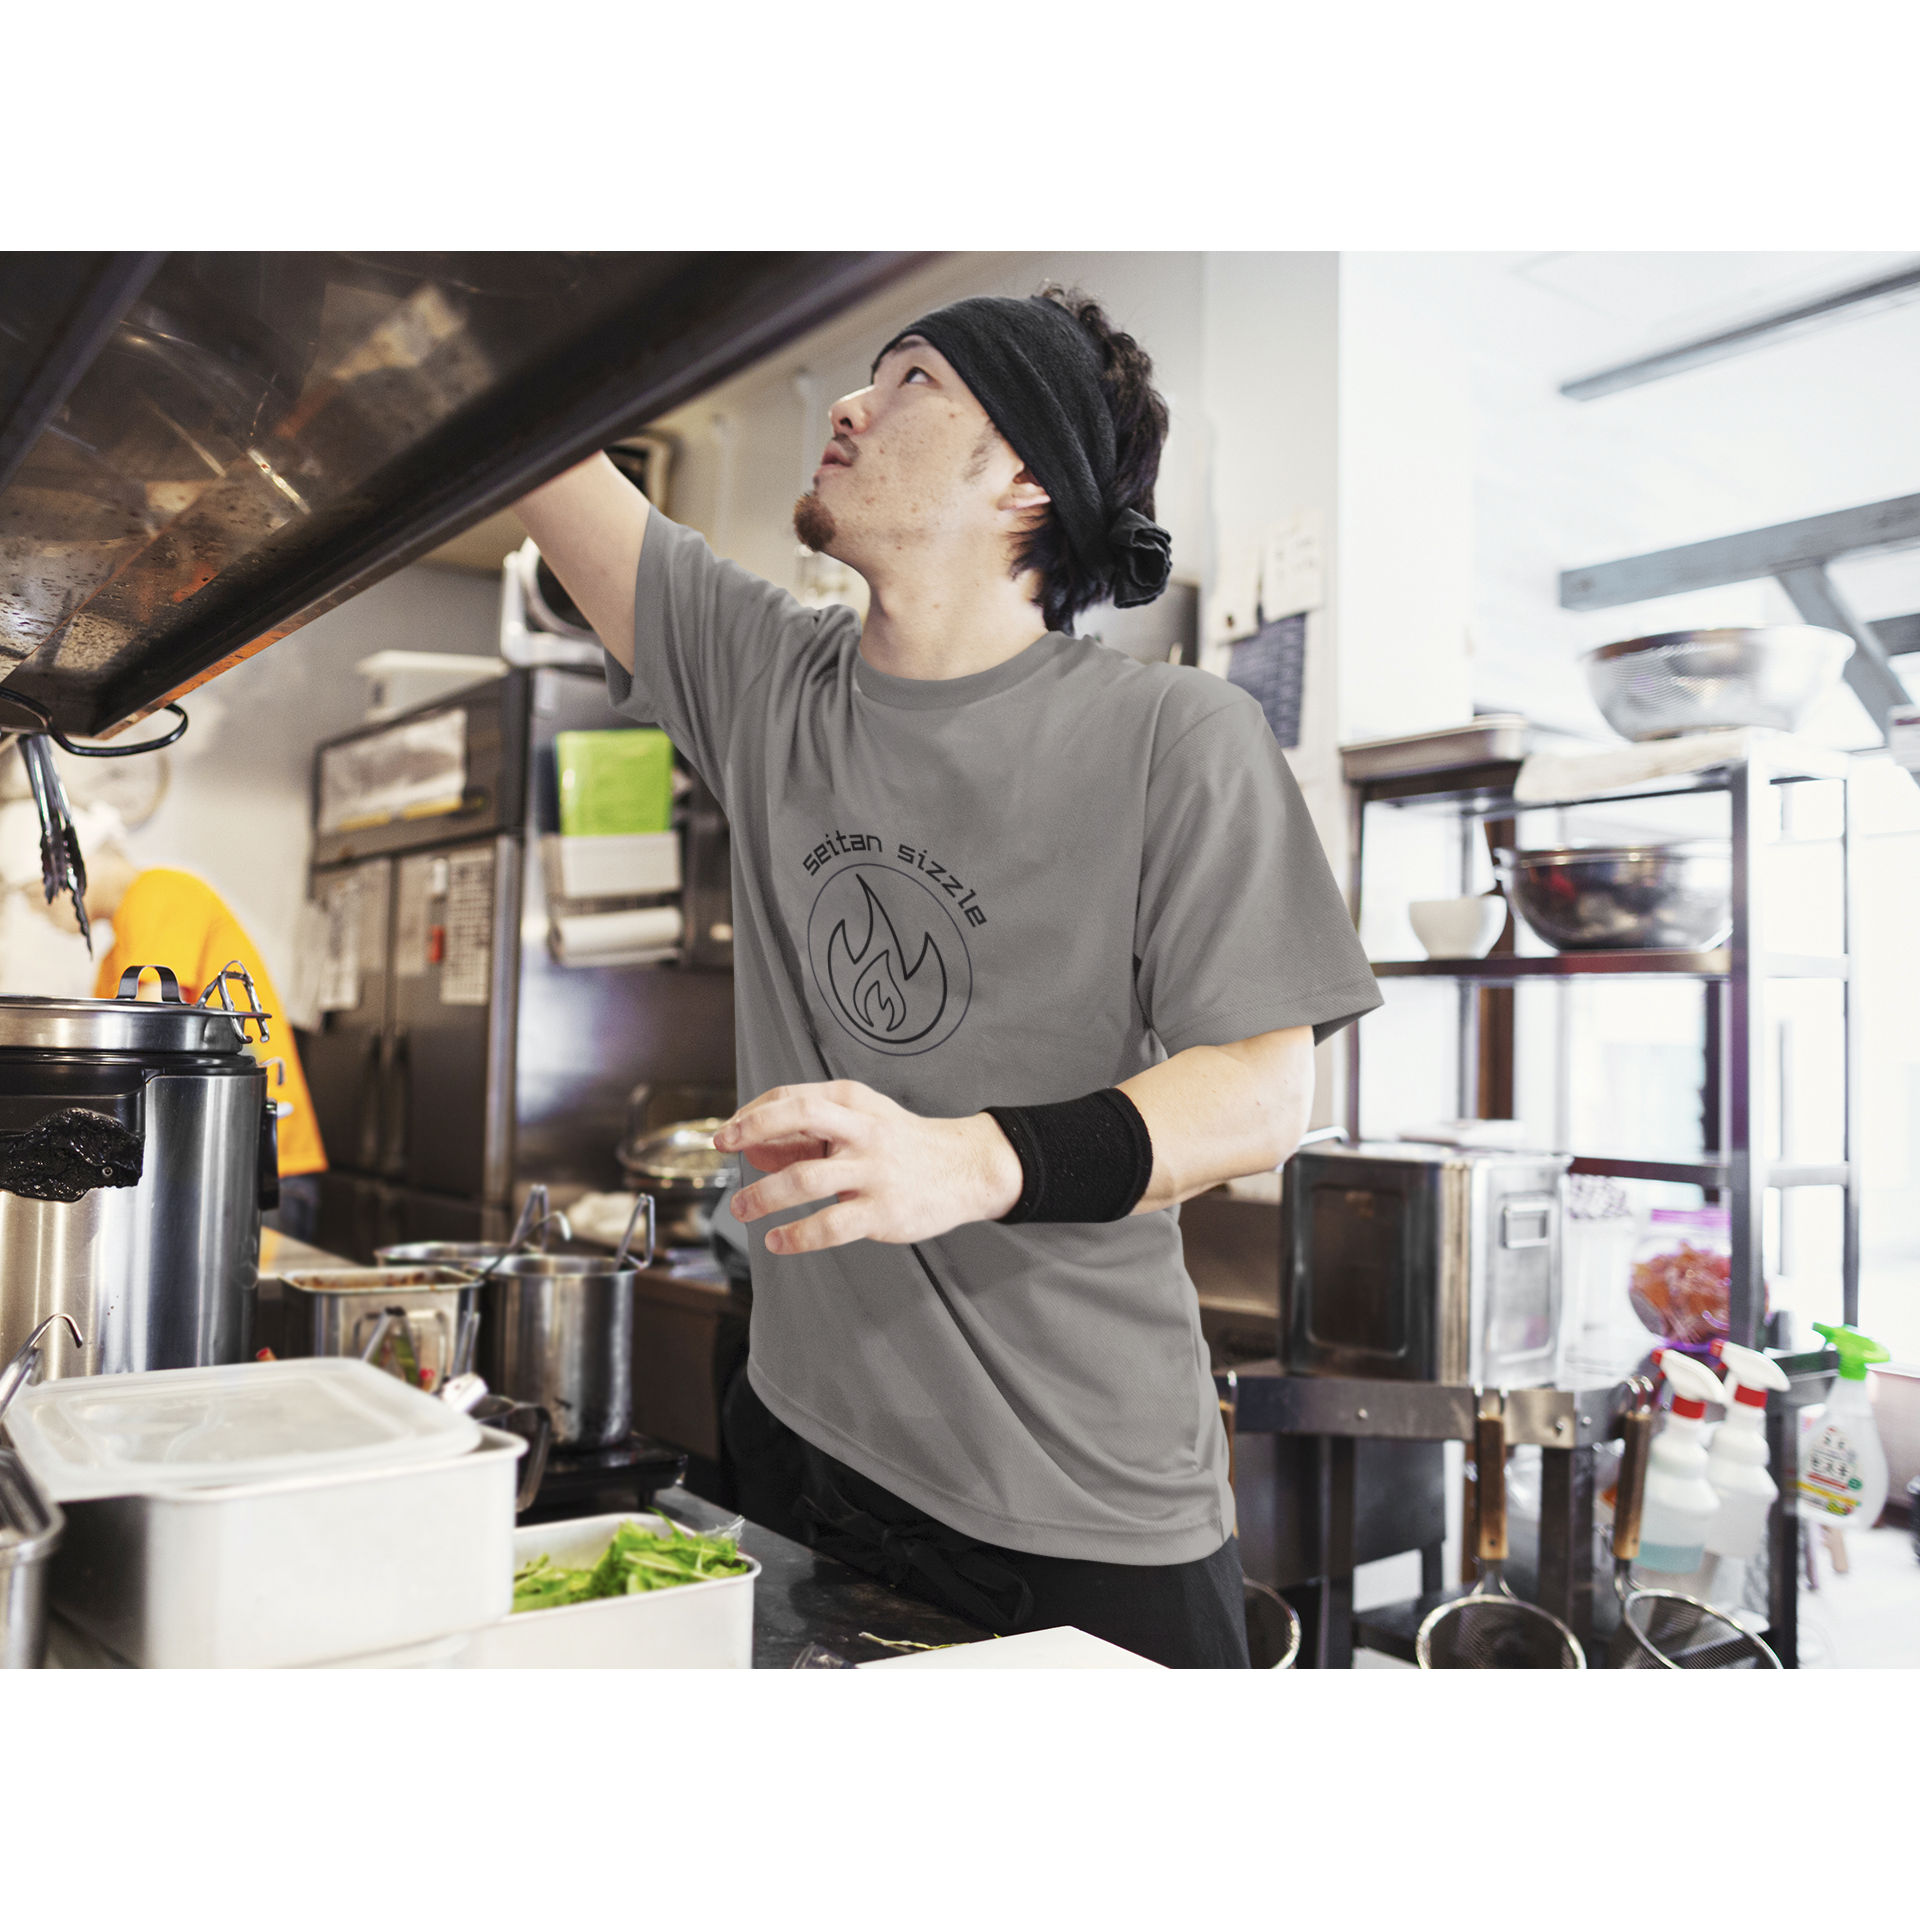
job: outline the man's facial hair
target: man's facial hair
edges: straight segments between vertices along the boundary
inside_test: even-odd
[[[815,493],[810,492],[797,498],[793,512],[794,530],[801,543],[816,553],[825,552],[836,536],[837,529],[831,513]]]

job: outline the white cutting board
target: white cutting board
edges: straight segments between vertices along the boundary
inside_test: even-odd
[[[863,1663],[859,1671],[884,1671],[911,1668],[998,1669],[1004,1670],[1158,1668],[1159,1664],[1073,1627],[1065,1626]]]

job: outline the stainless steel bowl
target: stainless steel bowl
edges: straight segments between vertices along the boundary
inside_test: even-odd
[[[1791,731],[1802,722],[1817,700],[1838,681],[1855,643],[1845,634],[1808,625],[1680,631],[1613,643],[1581,656],[1590,691],[1610,726],[1630,740],[1646,741],[1717,728],[1753,726]]]
[[[1502,883],[1517,912],[1542,939],[1559,951],[1634,949],[1701,951],[1717,946],[1731,931],[1731,857],[1726,845],[1701,845],[1499,850]]]

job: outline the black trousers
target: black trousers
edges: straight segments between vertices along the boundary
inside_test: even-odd
[[[723,1411],[725,1438],[744,1515],[999,1634],[1071,1625],[1170,1667],[1248,1667],[1242,1567],[1234,1538],[1203,1559],[1178,1565],[1135,1566],[1022,1552],[987,1543],[952,1529],[803,1440],[777,1419],[752,1390],[743,1367],[729,1389]]]

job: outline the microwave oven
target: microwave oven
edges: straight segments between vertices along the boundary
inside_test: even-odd
[[[1552,1385],[1561,1360],[1563,1284],[1561,1250],[1567,1156],[1549,1153],[1468,1151],[1410,1143],[1365,1143],[1355,1146],[1317,1145],[1301,1150],[1284,1168],[1281,1214],[1281,1358],[1290,1373],[1513,1387]]]

